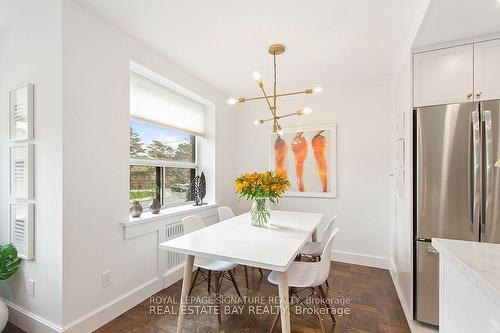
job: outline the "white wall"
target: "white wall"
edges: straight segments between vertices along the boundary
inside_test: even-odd
[[[282,126],[291,127],[337,123],[338,195],[337,199],[299,198],[281,198],[278,208],[288,210],[300,210],[326,213],[327,218],[339,214],[336,225],[342,228],[334,246],[334,254],[337,259],[389,268],[392,220],[391,209],[392,177],[391,179],[393,124],[392,103],[388,93],[390,89],[389,81],[351,85],[325,86],[322,95],[284,98],[278,102],[279,113],[286,113],[307,105],[312,106],[313,114],[306,116],[283,119]],[[236,165],[237,173],[268,169],[268,156],[270,132],[269,128],[254,126],[253,120],[269,116],[264,102],[250,102],[240,109],[236,106],[234,111],[238,116],[238,127]],[[238,206],[240,211],[249,207],[249,203],[241,201]]]
[[[107,303],[156,278],[159,273],[157,251],[157,235],[153,233],[137,238],[125,240],[120,222],[128,220],[129,152],[128,140],[129,100],[128,90],[129,60],[135,61],[216,104],[215,127],[217,137],[213,131],[207,134],[216,140],[216,178],[217,202],[230,203],[233,198],[230,175],[233,169],[233,119],[225,104],[224,96],[99,17],[72,0],[63,3],[63,33],[64,131],[63,135],[64,183],[64,254],[63,258],[64,268],[63,323],[67,325]],[[101,273],[111,269],[111,286],[101,289]],[[209,185],[215,182],[211,179]]]
[[[395,216],[394,223],[394,245],[393,258],[395,282],[398,284],[400,300],[403,306],[410,316],[412,316],[413,302],[413,229],[412,206],[412,169],[411,165],[412,161],[412,133],[411,78],[411,57],[409,51],[397,77],[396,82],[394,99],[395,105],[395,116],[405,113],[405,159],[406,163],[405,174],[405,197],[401,198],[395,194],[395,199],[394,212]]]
[[[31,261],[24,261],[20,270],[8,281],[0,282],[0,295],[18,309],[32,313],[58,325],[62,320],[62,246],[61,242],[62,228],[62,79],[61,15],[60,1],[0,0],[0,7],[0,241],[0,245],[9,241],[9,144],[8,140],[9,90],[28,82],[34,83],[35,142],[35,259]],[[35,297],[28,296],[27,288],[29,278],[36,281]],[[11,310],[11,317],[18,313]]]

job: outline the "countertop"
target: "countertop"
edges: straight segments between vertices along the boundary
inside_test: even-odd
[[[440,260],[447,260],[458,267],[474,285],[484,292],[496,304],[500,307],[500,244],[495,244],[455,240],[436,238],[432,238],[432,246],[440,253]]]

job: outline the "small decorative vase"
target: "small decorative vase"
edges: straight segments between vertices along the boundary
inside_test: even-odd
[[[141,206],[140,202],[136,200],[136,202],[135,200],[129,210],[132,217],[140,217],[143,211],[143,207]]]
[[[8,309],[5,303],[0,299],[0,332],[2,332],[6,325],[8,320],[8,314],[9,316]]]
[[[154,198],[150,206],[150,210],[152,214],[159,214],[161,207],[161,205],[158,199]]]
[[[269,221],[271,216],[271,209],[269,203],[265,197],[255,198],[251,208],[251,224],[255,226],[262,226],[266,225]]]

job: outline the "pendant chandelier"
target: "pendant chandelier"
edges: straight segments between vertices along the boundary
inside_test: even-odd
[[[245,97],[231,98],[226,102],[230,105],[234,105],[238,103],[243,103],[248,101],[265,99],[271,114],[271,118],[267,119],[260,119],[255,121],[254,124],[261,125],[267,122],[273,122],[273,133],[284,134],[280,123],[280,119],[293,116],[298,116],[310,114],[312,111],[310,107],[304,107],[294,112],[282,115],[278,115],[277,110],[277,99],[281,97],[304,94],[320,93],[323,89],[321,87],[309,88],[300,91],[284,93],[277,93],[277,73],[276,56],[285,53],[285,46],[281,44],[274,44],[269,47],[268,51],[273,57],[273,70],[274,78],[273,91],[272,95],[267,94],[264,88],[264,84],[259,73],[254,71],[253,76],[257,83],[262,93],[263,96],[247,98]]]

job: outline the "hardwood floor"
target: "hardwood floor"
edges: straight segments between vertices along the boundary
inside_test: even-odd
[[[329,276],[330,288],[326,290],[328,299],[335,303],[350,300],[348,305],[333,304],[335,308],[343,309],[344,314],[335,316],[337,322],[335,326],[328,315],[324,316],[327,332],[338,333],[409,333],[410,331],[389,273],[385,270],[349,264],[334,262]],[[236,268],[235,278],[243,297],[248,296],[247,302],[241,313],[227,314],[222,311],[222,326],[218,329],[217,314],[187,314],[185,332],[267,332],[271,326],[274,316],[265,309],[276,311],[276,304],[272,303],[277,295],[277,287],[267,282],[267,270],[262,278],[257,269],[249,268],[250,290],[246,290],[243,267]],[[180,295],[181,280],[170,287],[161,291],[97,330],[98,333],[123,333],[128,332],[165,333],[175,332],[177,316],[166,312],[178,312],[176,304]],[[291,306],[291,320],[292,332],[314,333],[320,331],[319,320],[312,314],[297,314],[297,306]],[[222,285],[222,295],[236,297],[230,305],[227,299],[223,308],[230,310],[237,311],[242,304],[235,304],[237,295],[230,282],[225,280]],[[196,287],[191,296],[196,297],[207,296],[207,282]],[[206,305],[197,309],[213,310],[214,306]],[[274,332],[280,332],[281,328],[279,321]],[[263,300],[263,304],[255,303]],[[21,332],[7,330],[6,332]]]
[[[327,291],[327,297],[333,302],[339,302],[343,299],[351,302],[344,307],[345,314],[336,316],[337,324],[334,326],[330,318],[325,316],[327,332],[342,333],[361,333],[365,332],[376,333],[409,333],[410,331],[388,270],[334,262],[329,277],[330,287]],[[187,315],[185,332],[267,332],[271,326],[275,314],[259,312],[256,302],[262,298],[268,310],[275,309],[274,299],[277,295],[277,286],[268,283],[266,270],[262,279],[257,269],[249,268],[250,290],[246,291],[243,270],[241,266],[236,269],[235,279],[243,296],[258,297],[249,299],[242,313],[226,314],[222,311],[222,324],[219,331],[216,314]],[[167,333],[175,332],[177,316],[173,314],[158,314],[159,312],[178,311],[177,307],[170,303],[174,299],[165,299],[162,303],[158,297],[159,305],[148,299],[96,331],[100,333],[135,332]],[[320,332],[319,320],[312,314],[296,314],[296,307],[292,306],[291,324],[293,332]],[[154,295],[169,298],[180,297],[181,281]],[[207,283],[205,282],[194,288],[192,296],[207,296]],[[222,294],[226,296],[237,296],[229,281],[223,281]],[[232,303],[226,304],[226,309],[236,311],[239,304]],[[157,314],[150,314],[150,305],[154,308]],[[281,328],[279,322],[274,332],[280,332]],[[334,308],[342,307],[339,303]]]

